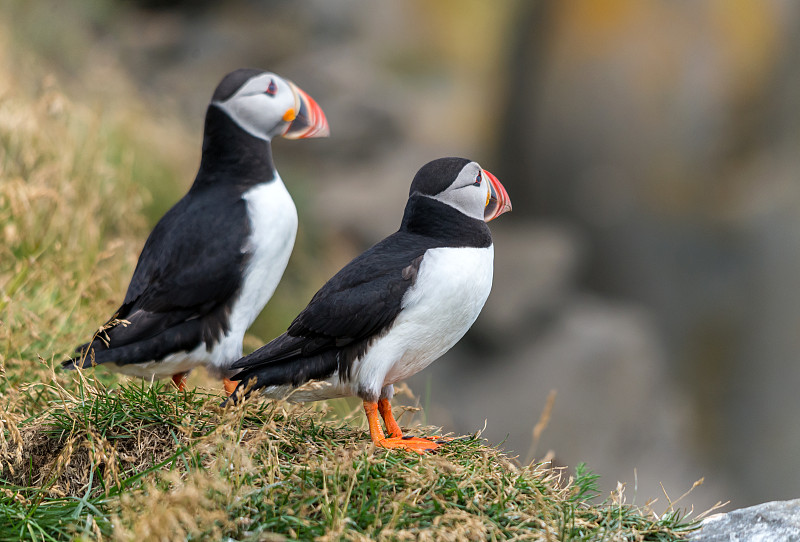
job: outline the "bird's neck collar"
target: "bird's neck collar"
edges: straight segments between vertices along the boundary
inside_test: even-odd
[[[196,183],[206,178],[210,180],[221,174],[236,178],[245,187],[273,180],[276,176],[270,140],[255,137],[238,126],[224,111],[212,104],[207,110],[200,168]]]
[[[444,246],[462,246],[487,247],[492,244],[491,233],[486,223],[482,220],[469,217],[453,207],[445,203],[419,193],[415,193],[409,197],[401,224],[400,231],[437,239]]]

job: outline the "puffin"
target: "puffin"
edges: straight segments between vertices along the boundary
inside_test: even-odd
[[[405,436],[390,410],[395,384],[420,371],[453,347],[474,323],[491,291],[494,251],[488,222],[512,209],[508,193],[496,177],[473,160],[447,156],[422,165],[413,180],[399,230],[348,263],[319,290],[282,335],[232,364],[238,386],[223,405],[236,403],[257,390],[270,398],[301,402],[351,396],[362,399],[372,442],[378,447],[409,450],[420,454],[438,448],[440,444],[430,439]],[[382,429],[378,415],[383,419],[387,435]]]
[[[328,122],[318,103],[291,81],[271,72],[255,69],[239,69],[226,75],[216,87],[206,112],[200,166],[190,190],[158,222],[144,244],[122,304],[88,342],[77,347],[74,356],[61,364],[64,370],[102,365],[113,371],[150,380],[169,377],[181,391],[190,370],[203,365],[214,378],[223,378],[228,394],[237,384],[228,380],[230,364],[241,357],[244,334],[274,293],[287,265],[294,244],[298,223],[296,208],[273,162],[271,140],[278,135],[291,140],[329,136]]]

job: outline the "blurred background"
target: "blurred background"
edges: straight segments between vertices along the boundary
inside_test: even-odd
[[[367,0],[143,0],[5,1],[0,8],[9,42],[29,60],[17,63],[11,75],[25,81],[34,63],[49,74],[46,80],[27,84],[34,93],[56,82],[65,94],[94,108],[125,111],[144,137],[160,141],[160,159],[170,163],[172,174],[141,185],[142,211],[149,228],[188,189],[198,163],[205,106],[220,77],[237,67],[261,67],[291,78],[322,105],[331,126],[330,140],[275,141],[274,159],[302,215],[298,243],[282,285],[246,341],[248,351],[281,332],[321,284],[351,258],[398,227],[412,174],[427,161],[447,154],[473,158],[499,177],[511,195],[515,211],[491,224],[497,249],[494,290],[477,324],[454,350],[408,383],[415,396],[398,402],[425,407],[421,419],[458,434],[479,431],[524,462],[549,456],[560,466],[587,462],[610,490],[621,480],[635,501],[676,499],[702,476],[706,482],[679,504],[702,509],[721,499],[733,507],[800,496],[800,288],[800,4],[787,0],[643,1],[639,0],[371,2]],[[85,301],[114,310],[131,274],[120,278],[118,292]],[[557,391],[547,427],[534,442],[533,431],[553,390]],[[71,344],[58,344],[42,356],[62,359]],[[144,226],[138,245],[125,247],[133,265],[147,234]],[[151,155],[133,154],[130,167],[146,167]]]

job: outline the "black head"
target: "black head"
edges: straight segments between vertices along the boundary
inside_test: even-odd
[[[505,190],[495,176],[480,167],[479,163],[463,158],[449,157],[431,161],[420,168],[411,184],[410,197],[422,196],[439,201],[455,209],[468,217],[488,221],[512,209]]]
[[[217,86],[212,97],[212,102],[221,102],[228,99],[250,79],[255,76],[266,73],[264,70],[248,68],[240,68],[226,75]]]
[[[318,104],[306,93],[292,82],[273,73],[257,69],[244,68],[236,70],[226,75],[218,85],[212,97],[211,106],[222,111],[242,129],[251,135],[264,140],[269,140],[278,135],[291,139],[327,136],[329,132],[326,118]]]
[[[434,196],[441,193],[450,186],[460,173],[465,166],[472,161],[464,158],[452,157],[447,157],[431,161],[421,167],[416,174],[413,180],[410,188],[409,195],[416,193],[428,196]]]

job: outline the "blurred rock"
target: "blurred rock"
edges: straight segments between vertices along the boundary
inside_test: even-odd
[[[692,449],[689,406],[667,369],[655,325],[644,310],[630,305],[608,302],[600,298],[573,294],[553,312],[545,325],[526,334],[523,325],[504,347],[490,350],[457,347],[423,373],[410,380],[411,388],[421,393],[429,421],[457,433],[472,433],[488,422],[484,437],[519,455],[523,462],[555,451],[556,463],[572,466],[583,461],[602,476],[602,489],[612,491],[618,480],[628,484],[630,494],[638,494],[643,501],[662,496],[661,482],[672,497],[685,493],[701,476],[713,481],[714,493],[725,491],[722,481],[689,460],[686,451]],[[550,390],[558,391],[552,416],[536,450],[532,450],[532,431],[545,407]],[[709,504],[717,499],[697,489],[690,502]]]
[[[689,536],[689,540],[696,542],[770,542],[800,540],[800,499],[795,500],[770,502],[721,514],[716,514],[708,517],[702,523],[702,528]]]
[[[568,224],[582,238],[584,266],[577,275],[576,292],[591,292],[610,305],[633,305],[644,311],[659,348],[663,374],[669,374],[689,413],[683,432],[687,459],[713,488],[737,505],[795,496],[800,474],[792,465],[800,455],[800,430],[792,417],[800,408],[800,396],[790,390],[800,382],[799,337],[800,197],[797,150],[800,139],[800,6],[779,0],[760,2],[745,0],[732,11],[708,3],[542,2],[521,12],[513,50],[507,55],[512,79],[497,152],[498,173],[511,192],[525,195],[528,204],[514,212]],[[729,479],[731,492],[725,495],[713,485],[722,475]],[[563,443],[556,452],[568,453]]]
[[[409,382],[426,410],[427,421],[459,434],[476,432],[487,422],[484,436],[527,461],[554,451],[556,463],[572,466],[584,461],[601,476],[602,489],[612,491],[619,480],[628,484],[628,494],[638,494],[643,501],[663,495],[661,483],[673,498],[682,494],[704,475],[713,482],[715,493],[724,490],[724,483],[712,473],[697,466],[685,453],[692,448],[690,406],[671,374],[656,325],[644,308],[578,292],[575,288],[581,257],[581,242],[566,229],[549,224],[527,224],[522,227],[495,229],[497,269],[494,290],[478,322],[458,346]],[[532,431],[545,407],[550,390],[558,391],[551,419],[536,449],[532,450]],[[718,499],[702,489],[695,491],[690,502],[709,506]]]
[[[470,332],[469,338],[480,338],[503,350],[502,344],[516,344],[520,341],[530,341],[538,332],[547,327],[572,294],[580,265],[583,249],[580,238],[568,227],[547,222],[518,221],[510,225],[499,220],[492,224],[496,266],[494,277],[495,286],[478,320]]]

